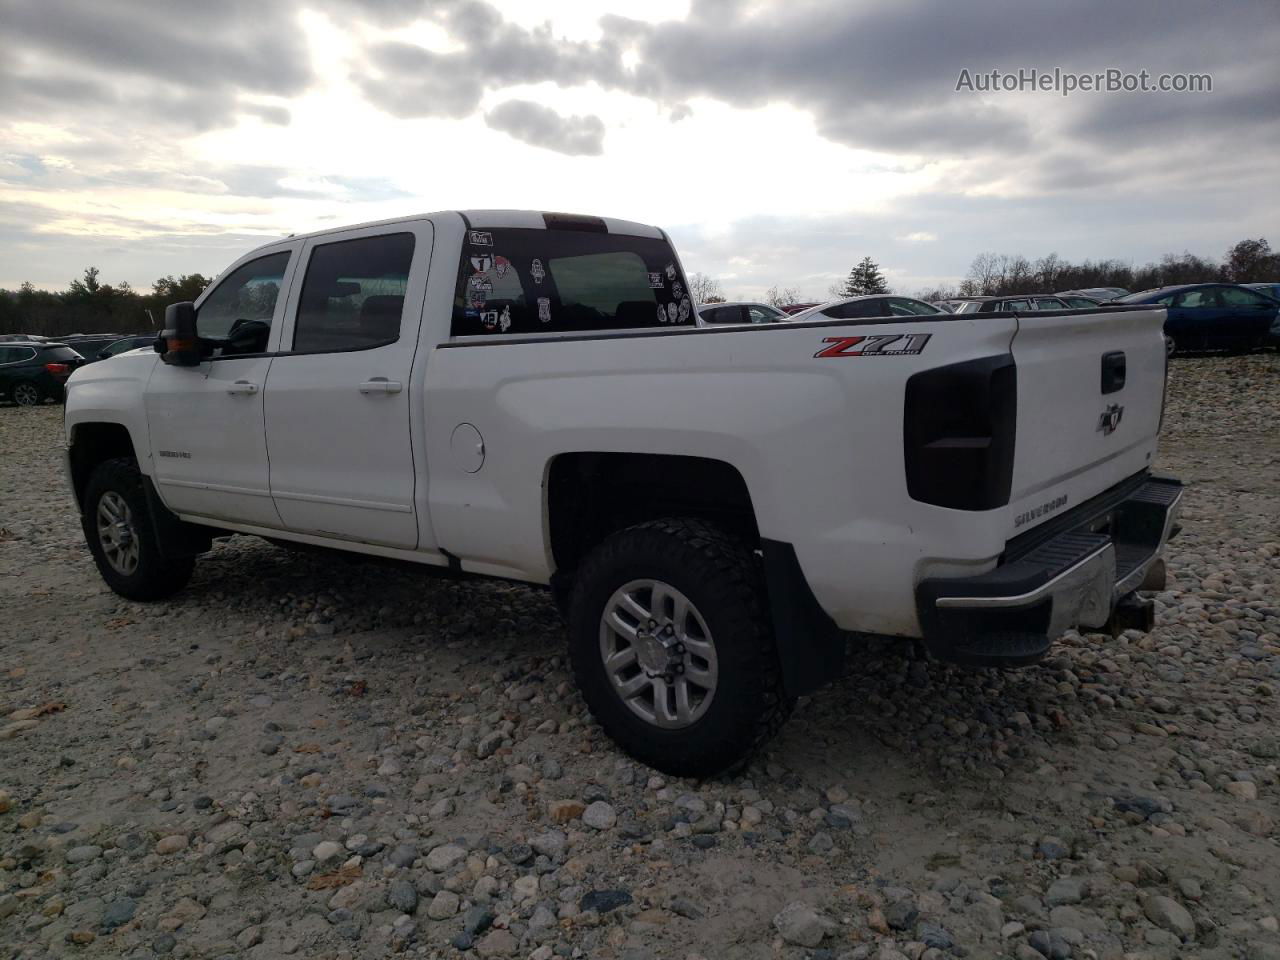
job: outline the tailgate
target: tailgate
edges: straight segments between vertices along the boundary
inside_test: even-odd
[[[1166,360],[1163,330],[1165,311],[1162,307],[1119,308],[1099,310],[1018,314],[1018,328],[1011,345],[1017,369],[1017,426],[1014,470],[1008,520],[1008,535],[1020,534],[1098,494],[1139,471],[1150,468],[1154,459],[1163,403]],[[1123,384],[1118,386],[1118,371],[1122,369]]]

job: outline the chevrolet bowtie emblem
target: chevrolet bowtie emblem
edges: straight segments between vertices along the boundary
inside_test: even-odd
[[[1117,429],[1121,421],[1123,415],[1124,407],[1117,404],[1110,404],[1101,415],[1098,429],[1102,431],[1105,435],[1109,435]]]

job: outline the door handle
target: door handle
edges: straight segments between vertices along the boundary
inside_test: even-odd
[[[402,389],[402,382],[390,380],[384,377],[374,377],[359,384],[359,391],[364,394],[382,393],[389,394],[399,393]]]
[[[256,394],[259,388],[257,384],[244,380],[238,380],[227,387],[227,394]]]

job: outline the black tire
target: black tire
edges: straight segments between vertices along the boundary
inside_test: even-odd
[[[637,525],[610,536],[588,556],[577,571],[570,608],[570,655],[578,685],[593,715],[611,737],[634,758],[673,776],[708,777],[738,768],[787,720],[795,701],[784,696],[760,559],[745,545],[709,523],[687,519],[666,519]],[[715,693],[704,713],[689,726],[666,730],[637,716],[626,704],[607,673],[601,651],[601,619],[611,596],[624,585],[639,579],[658,579],[683,593],[707,623],[719,663]]]
[[[93,469],[84,493],[82,524],[88,545],[103,579],[113,591],[131,600],[150,601],[168,598],[185,587],[193,574],[194,557],[164,558],[159,550],[141,476],[135,461],[129,457],[104,461]],[[107,557],[98,523],[100,505],[109,494],[114,494],[127,505],[137,549],[136,569],[123,573]]]

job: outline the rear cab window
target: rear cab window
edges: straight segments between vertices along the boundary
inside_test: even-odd
[[[484,228],[467,230],[464,240],[454,301],[451,333],[455,337],[545,334],[696,325],[696,314],[686,282],[674,252],[665,239],[581,230],[546,228]]]

